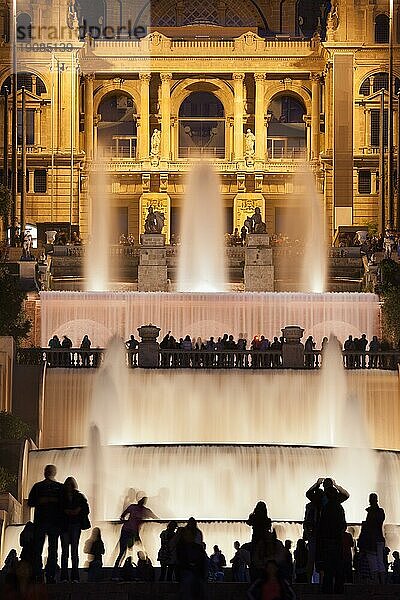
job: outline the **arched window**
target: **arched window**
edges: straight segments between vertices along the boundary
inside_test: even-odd
[[[375,20],[375,43],[389,43],[389,17],[385,14],[378,14]]]
[[[78,18],[80,26],[79,33],[81,39],[84,39],[88,32],[94,39],[103,38],[106,27],[110,25],[115,32],[119,25],[120,17],[118,3],[111,0],[80,0],[77,2]],[[109,37],[117,37],[115,34]]]
[[[212,156],[219,158],[225,158],[225,117],[224,108],[220,100],[213,94],[209,92],[192,92],[184,101],[181,105],[179,112],[179,157],[193,157],[201,155]]]
[[[270,120],[268,127],[267,140],[268,156],[273,159],[288,158],[304,158],[306,151],[306,133],[305,124],[303,118],[306,113],[306,109],[301,99],[290,95],[280,95],[273,99],[268,109]]]
[[[382,89],[389,91],[389,76],[387,72],[380,72],[372,75],[364,80],[359,89],[359,94],[366,97],[378,92]],[[397,94],[400,89],[400,79],[396,76],[394,79],[394,93]]]
[[[118,91],[108,94],[100,103],[98,111],[101,118],[98,124],[98,148],[99,154],[105,157],[126,158],[133,158],[136,156],[137,140],[137,121],[136,108],[132,97],[123,91]]]
[[[255,0],[229,0],[219,3],[212,0],[187,0],[183,2],[176,0],[152,0],[151,5],[151,26],[156,27],[171,27],[200,24],[205,25],[220,25],[230,27],[242,27],[257,28],[260,35],[270,32],[266,17],[262,9]]]
[[[23,86],[28,91],[38,96],[45,95],[47,92],[45,84],[41,78],[31,73],[27,72],[19,72],[17,75],[17,89],[20,90]],[[10,93],[11,91],[11,77],[9,76],[4,82],[1,88],[1,94],[5,93],[4,92],[4,88],[7,88]]]
[[[30,42],[32,38],[32,21],[31,16],[27,13],[21,13],[17,16],[16,31],[17,42]]]

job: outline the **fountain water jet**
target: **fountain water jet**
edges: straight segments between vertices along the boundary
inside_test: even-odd
[[[325,241],[325,222],[323,208],[323,199],[317,188],[314,175],[311,170],[309,165],[303,164],[293,176],[294,193],[287,195],[287,209],[283,214],[282,231],[278,232],[287,235],[292,242],[302,243],[304,250],[298,270],[294,273],[293,255],[282,256],[281,260],[283,277],[290,280],[293,287],[289,289],[307,293],[324,293],[327,287],[327,249]]]
[[[129,370],[126,363],[125,349],[121,339],[116,336],[110,340],[103,364],[100,368],[94,380],[91,406],[90,411],[90,422],[98,426],[102,442],[105,446],[110,445],[132,443],[133,435],[132,427],[133,419],[133,405],[130,401],[130,389]]]
[[[92,172],[89,177],[89,194],[91,201],[91,236],[86,248],[85,261],[85,287],[86,291],[105,291],[108,289],[110,277],[109,255],[110,233],[110,204],[107,192],[107,179],[104,165],[99,165],[100,168]]]
[[[217,175],[207,163],[202,163],[195,166],[189,176],[188,185],[188,192],[185,197],[181,228],[181,245],[179,255],[178,278],[177,290],[181,292],[220,292],[226,290],[226,282],[224,244],[224,229],[223,208],[219,188],[219,180]]]
[[[324,352],[317,422],[320,444],[327,444],[335,449],[331,466],[332,474],[346,489],[351,490],[351,494],[358,506],[362,506],[367,500],[370,492],[375,491],[377,480],[379,460],[378,453],[372,449],[373,445],[367,429],[367,422],[361,406],[360,399],[356,391],[349,393],[341,351],[341,346],[336,337],[331,335],[327,346]],[[358,485],[353,485],[356,477]]]
[[[305,228],[305,243],[302,274],[302,279],[304,282],[304,292],[324,293],[326,289],[327,269],[327,250],[325,240],[325,223],[323,207],[323,199],[317,189],[314,175],[308,167],[301,174],[296,176],[299,183],[306,191],[304,197],[306,213]]]

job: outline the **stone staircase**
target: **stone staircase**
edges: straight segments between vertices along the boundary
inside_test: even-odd
[[[334,256],[328,259],[328,291],[341,292],[354,292],[361,291],[363,272],[362,257]],[[53,255],[51,261],[52,289],[79,289],[83,288],[84,266],[83,268],[84,258],[80,251],[73,255]],[[275,291],[295,291],[300,290],[299,277],[302,271],[302,257],[295,254],[286,255],[274,250],[275,282]],[[111,254],[110,263],[111,279],[115,282],[121,282],[131,285],[135,285],[138,277],[138,255],[136,247],[131,254]],[[243,281],[244,259],[244,248],[240,247],[226,248],[228,265],[229,281],[236,284]],[[167,276],[174,283],[177,277],[177,247],[167,247]]]

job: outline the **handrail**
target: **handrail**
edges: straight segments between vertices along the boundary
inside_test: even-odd
[[[168,369],[283,369],[282,350],[269,350],[263,351],[250,349],[246,350],[228,349],[209,350],[159,349],[159,368]],[[106,350],[102,348],[83,349],[79,348],[18,348],[16,354],[16,364],[35,365],[40,365],[44,363],[51,368],[99,368],[103,362]],[[363,369],[397,370],[400,360],[400,351],[396,350],[386,351],[342,351],[343,365],[346,370]],[[319,369],[323,363],[323,350],[318,349],[304,353],[304,363],[302,368],[309,370]],[[140,359],[140,349],[126,350],[126,365],[131,368],[138,368]]]

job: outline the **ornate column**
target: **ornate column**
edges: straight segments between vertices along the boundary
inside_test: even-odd
[[[333,140],[332,139],[332,125],[333,103],[332,70],[332,65],[329,61],[326,66],[325,77],[325,87],[324,100],[323,111],[325,115],[325,146],[324,151],[332,151]]]
[[[306,138],[307,156],[307,160],[311,160],[312,156],[311,151],[311,116],[309,115],[303,115],[303,120],[306,126]]]
[[[94,123],[93,138],[94,150],[93,154],[95,159],[97,159],[98,150],[98,146],[97,142],[98,138],[97,133],[98,135],[98,125],[100,121],[100,115],[96,114],[93,119]]]
[[[268,128],[272,117],[272,113],[267,113],[265,116],[264,120],[265,130],[265,135],[266,151],[267,159],[269,159],[272,157],[269,155],[268,142]]]
[[[161,151],[161,159],[169,161],[170,156],[170,86],[170,82],[172,78],[172,73],[160,73],[161,81]]]
[[[149,88],[151,77],[151,73],[148,72],[139,74],[140,86],[140,118],[139,122],[140,126],[138,133],[138,153],[137,157],[141,160],[145,160],[149,158]]]
[[[364,145],[366,149],[366,152],[368,152],[368,149],[371,145],[371,109],[367,107],[364,111],[365,126],[364,129],[365,134],[364,141]]]
[[[266,148],[266,138],[264,101],[265,73],[254,73],[255,83],[255,155],[256,160],[265,160]]]
[[[84,92],[84,111],[85,149],[87,160],[93,160],[93,130],[94,126],[93,111],[93,92],[94,86],[93,82],[95,77],[94,72],[89,74],[85,75]]]
[[[318,160],[320,152],[320,82],[321,78],[320,74],[314,73],[310,76],[311,81],[312,93],[311,127],[311,160]]]
[[[243,144],[243,116],[244,112],[243,95],[243,89],[244,73],[233,73],[234,93],[234,156],[235,160],[243,160],[244,153]]]
[[[41,109],[39,108],[35,108],[34,115],[34,145],[39,146],[41,146]]]

